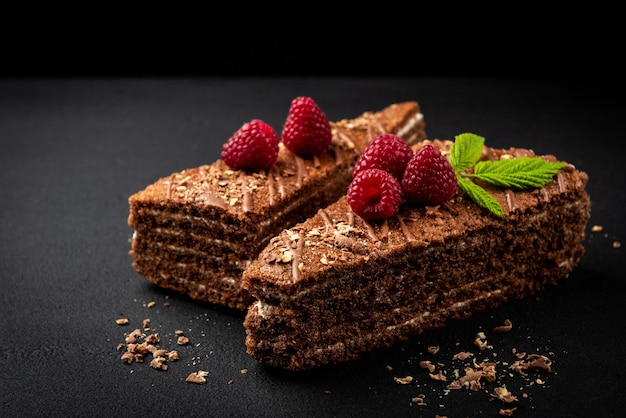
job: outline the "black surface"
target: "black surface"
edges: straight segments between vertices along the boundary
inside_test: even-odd
[[[623,213],[625,201],[624,85],[611,80],[436,78],[396,79],[303,78],[243,79],[18,79],[0,79],[0,275],[1,279],[0,416],[431,416],[497,416],[503,404],[490,396],[495,386],[503,385],[520,398],[514,416],[618,416],[624,408],[625,336],[624,305],[625,247],[613,249],[613,243],[626,240]],[[557,155],[589,173],[592,215],[586,240],[587,253],[569,279],[531,299],[519,301],[424,334],[394,348],[366,354],[362,360],[304,373],[287,373],[261,367],[245,353],[242,314],[190,300],[152,286],[131,268],[127,197],[170,172],[215,161],[223,143],[244,122],[257,117],[279,129],[293,97],[300,95],[312,96],[332,120],[350,117],[403,100],[418,100],[426,117],[428,137],[448,138],[465,131],[481,134],[494,147],[519,146]],[[477,360],[498,360],[501,379],[481,390],[444,391],[446,383],[431,380],[418,363],[422,360],[441,362],[446,373],[463,366],[450,358],[459,351],[473,351]],[[116,346],[147,317],[165,349],[178,349],[181,358],[166,371],[153,370],[147,363],[123,364]],[[546,355],[554,361],[552,373],[531,373],[527,380],[508,372],[503,362],[513,363],[512,350]],[[186,376],[201,369],[209,372],[205,386],[185,383]],[[493,348],[481,352],[472,344],[476,333],[483,330]],[[491,329],[510,318],[515,328],[508,334],[492,334]],[[190,345],[177,347],[174,332],[181,328],[190,339]],[[411,405],[411,398],[424,393],[426,406]],[[414,376],[409,385],[396,384],[393,377]],[[114,323],[120,316],[131,319],[126,327]],[[441,346],[437,356],[427,353],[428,346]],[[595,224],[604,226],[603,233],[590,232]]]

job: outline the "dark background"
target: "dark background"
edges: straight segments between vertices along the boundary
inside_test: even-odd
[[[234,2],[215,5],[174,5],[149,7],[125,5],[91,5],[84,7],[57,5],[6,5],[0,27],[0,76],[22,76],[188,77],[209,76],[232,77],[262,76],[267,77],[304,76],[308,77],[357,76],[419,77],[424,76],[525,77],[622,77],[625,68],[621,58],[624,38],[621,28],[620,13],[610,7],[550,8],[525,4],[501,6],[495,5],[432,3],[417,5],[395,3],[372,5],[312,4],[277,6],[261,3],[243,5]]]
[[[625,240],[624,218],[624,84],[613,47],[615,28],[608,24],[591,37],[585,27],[595,16],[558,16],[568,30],[556,30],[549,19],[451,20],[441,13],[417,18],[410,25],[375,14],[348,28],[336,14],[322,15],[312,23],[292,19],[273,26],[260,17],[252,24],[214,13],[204,14],[204,25],[185,25],[186,20],[152,21],[148,28],[134,26],[150,18],[129,18],[120,9],[108,24],[94,23],[83,14],[79,25],[51,19],[41,26],[17,14],[13,30],[4,29],[0,86],[0,360],[0,416],[430,416],[496,416],[503,404],[492,396],[494,387],[503,385],[520,398],[514,416],[619,416],[626,406],[623,399],[625,339],[624,310],[625,250],[612,245]],[[466,131],[482,134],[491,147],[519,146],[554,154],[589,173],[592,215],[585,244],[587,253],[569,278],[533,298],[517,301],[417,337],[392,349],[368,353],[362,360],[304,373],[287,373],[261,367],[244,352],[243,314],[190,300],[152,286],[132,269],[128,253],[132,231],[127,225],[128,196],[171,172],[215,161],[225,140],[246,121],[258,117],[278,128],[284,120],[291,99],[299,95],[311,95],[333,121],[405,100],[416,100],[421,104],[430,138],[449,138]],[[499,384],[487,384],[479,391],[445,391],[445,383],[431,380],[419,365],[420,360],[439,362],[448,375],[463,365],[450,359],[459,351],[472,351],[477,361],[499,361]],[[147,317],[165,349],[178,349],[181,357],[166,371],[152,370],[147,363],[123,364],[116,346]],[[513,351],[543,354],[553,359],[552,373],[532,373],[526,379],[506,370],[514,360]],[[201,369],[209,372],[206,386],[185,383],[186,376]],[[480,352],[473,344],[476,332],[484,331],[492,348]],[[496,335],[490,331],[509,318],[514,324],[511,333]],[[191,339],[188,346],[177,346],[175,331],[181,329]],[[393,377],[414,376],[409,385],[396,384]],[[410,399],[424,393],[426,406],[413,405]],[[131,319],[126,327],[114,323],[120,316]],[[437,355],[427,354],[433,344],[441,347]],[[591,225],[603,225],[603,232],[591,232]]]

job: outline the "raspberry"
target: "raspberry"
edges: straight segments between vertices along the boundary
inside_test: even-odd
[[[374,168],[361,170],[353,179],[348,189],[347,196],[348,202],[354,213],[366,220],[376,220],[386,218],[393,216],[401,204],[402,198],[402,190],[399,182],[394,176],[387,172],[379,169]]]
[[[454,170],[447,159],[442,155],[438,149],[429,144],[420,148],[411,159],[407,165],[401,184],[405,199],[414,204],[428,206],[432,206],[440,204],[448,200],[455,194],[457,186],[456,176]]]
[[[330,124],[325,114],[318,106],[312,98],[303,96],[292,100],[288,115],[283,127],[282,136],[283,143],[290,151],[299,156],[305,158],[309,158],[319,154],[327,148],[331,141],[332,137]]]
[[[376,168],[386,171],[393,175],[400,182],[403,175],[407,164],[413,155],[413,151],[407,143],[399,137],[393,134],[381,134],[373,140],[365,147],[356,164],[353,172],[353,176],[363,169]]]
[[[271,126],[260,120],[256,119],[242,125],[224,145],[221,154],[222,160],[229,166],[234,169],[263,170],[269,169],[277,160],[279,145],[279,138],[276,132]]]

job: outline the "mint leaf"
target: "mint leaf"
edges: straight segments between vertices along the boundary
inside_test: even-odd
[[[468,195],[475,203],[501,218],[505,217],[504,210],[496,199],[480,186],[470,179],[475,178],[499,187],[519,190],[544,187],[551,182],[555,174],[566,164],[562,162],[549,162],[540,157],[505,158],[497,161],[479,161],[484,147],[485,138],[471,133],[465,133],[455,136],[455,140],[451,147],[449,161],[455,171],[458,187]]]
[[[450,149],[450,163],[456,172],[464,171],[475,165],[481,156],[485,140],[485,138],[471,133],[464,133],[455,136],[455,140]]]
[[[465,175],[468,177],[475,177],[497,186],[521,190],[521,189],[538,188],[543,187],[549,183],[555,175],[565,164],[561,162],[548,162],[542,158],[534,157],[521,157],[513,159],[503,159],[495,161],[482,161],[476,164],[473,175]]]
[[[463,178],[457,172],[457,183],[460,189],[464,191],[472,200],[480,206],[487,209],[492,213],[501,218],[505,217],[504,211],[499,202],[491,195],[481,187],[470,180]]]

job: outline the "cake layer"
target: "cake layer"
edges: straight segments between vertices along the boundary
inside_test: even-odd
[[[318,208],[329,204],[346,193],[356,159],[370,140],[382,133],[395,133],[411,144],[425,139],[423,116],[417,102],[405,102],[392,105],[377,112],[367,112],[354,119],[331,123],[332,141],[328,149],[318,156],[308,159],[301,158],[292,153],[281,144],[277,161],[271,169],[255,172],[231,169],[222,160],[206,165],[177,172],[160,179],[129,198],[130,213],[127,223],[134,229],[131,252],[135,269],[153,284],[187,294],[193,298],[242,310],[246,309],[253,300],[248,292],[241,287],[241,273],[276,234],[314,214]]]
[[[584,254],[583,239],[590,212],[589,197],[585,191],[588,175],[567,164],[546,187],[527,191],[516,191],[485,186],[486,190],[500,202],[507,216],[501,219],[481,208],[460,191],[449,201],[438,207],[418,207],[403,205],[394,218],[367,222],[352,213],[345,197],[318,212],[314,217],[283,232],[273,239],[244,273],[243,285],[258,301],[250,308],[245,320],[247,352],[262,363],[290,370],[303,370],[337,362],[356,359],[364,352],[389,346],[425,331],[441,327],[449,320],[465,318],[479,311],[499,306],[510,299],[527,297],[568,276]],[[493,159],[535,156],[532,151],[512,148],[507,150],[484,148],[483,159]],[[447,152],[451,141],[427,141]],[[546,160],[555,161],[554,156],[544,156]]]

